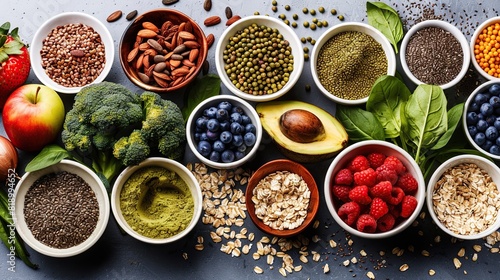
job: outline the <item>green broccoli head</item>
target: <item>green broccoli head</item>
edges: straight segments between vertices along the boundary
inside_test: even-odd
[[[127,137],[123,137],[118,140],[114,145],[113,154],[117,159],[121,160],[124,165],[135,165],[146,159],[150,152],[150,149],[148,143],[144,138],[140,130],[135,130]]]

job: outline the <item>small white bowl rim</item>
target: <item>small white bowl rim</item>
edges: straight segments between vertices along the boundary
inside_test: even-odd
[[[86,13],[80,12],[63,12],[45,21],[36,31],[30,46],[30,58],[33,71],[38,79],[45,85],[53,89],[57,92],[68,94],[74,94],[80,91],[82,87],[65,87],[55,82],[50,78],[47,75],[41,66],[40,49],[41,51],[42,42],[52,29],[60,25],[72,23],[83,23],[94,28],[94,30],[100,34],[102,42],[105,46],[105,53],[106,61],[105,66],[100,74],[91,84],[97,83],[104,80],[111,70],[114,59],[115,48],[113,38],[111,34],[104,24],[96,18]]]
[[[471,60],[477,72],[483,76],[485,78],[489,80],[494,81],[500,82],[500,79],[490,75],[483,70],[479,65],[475,59],[474,50],[475,41],[480,34],[482,30],[493,23],[497,23],[496,22],[500,23],[500,16],[496,16],[496,17],[489,18],[479,25],[473,34],[471,38],[470,45]]]
[[[272,94],[256,95],[249,94],[236,89],[227,76],[224,70],[224,64],[222,55],[216,56],[215,62],[217,71],[224,85],[235,95],[247,101],[262,102],[273,100],[278,98],[290,91],[299,79],[304,67],[304,59],[302,45],[298,36],[294,30],[289,26],[283,23],[282,21],[266,15],[253,15],[244,17],[225,29],[217,43],[215,54],[221,54],[228,40],[224,40],[224,38],[228,38],[237,31],[248,25],[252,22],[263,23],[261,24],[271,23],[279,26],[280,31],[290,43],[292,46],[292,54],[294,54],[294,68],[288,81],[282,89]],[[286,35],[282,33],[286,31]]]
[[[324,44],[333,36],[344,31],[360,31],[370,36],[379,43],[380,43],[386,55],[388,66],[387,71],[387,75],[395,76],[397,64],[394,50],[388,39],[379,30],[368,24],[360,22],[344,22],[328,28],[318,39],[312,50],[310,62],[312,77],[316,85],[326,97],[338,103],[346,105],[357,105],[366,103],[368,99],[368,96],[362,99],[350,100],[344,99],[336,96],[324,88],[316,74],[316,62],[319,52]],[[377,37],[373,36],[374,33]]]
[[[188,168],[176,161],[171,159],[160,157],[151,157],[146,159],[137,165],[127,167],[120,173],[114,183],[111,195],[111,210],[115,219],[119,225],[127,234],[140,241],[152,244],[162,244],[171,243],[181,239],[191,232],[198,222],[202,212],[202,193],[197,180]],[[189,187],[195,203],[195,210],[190,223],[183,231],[171,237],[160,239],[156,239],[144,236],[133,230],[123,218],[119,204],[120,195],[123,185],[133,173],[140,169],[149,166],[158,166],[166,168],[175,172],[189,185],[192,183],[195,185],[194,189]]]
[[[410,226],[420,213],[422,208],[425,203],[425,181],[422,173],[419,167],[411,155],[400,147],[387,141],[379,140],[367,140],[355,143],[347,147],[336,156],[330,165],[326,173],[324,181],[324,191],[327,207],[331,215],[338,224],[344,229],[354,235],[369,239],[380,239],[389,237],[400,233]],[[412,168],[416,171],[417,175],[415,179],[418,181],[419,188],[415,196],[418,202],[413,214],[390,231],[378,233],[367,233],[361,232],[346,224],[338,215],[333,203],[333,198],[331,193],[330,184],[332,177],[333,171],[340,161],[351,152],[365,146],[383,146],[394,150],[408,160]]]
[[[464,240],[469,240],[480,239],[487,236],[496,231],[500,228],[500,208],[498,211],[496,221],[486,230],[480,233],[471,235],[464,235],[453,232],[439,221],[433,209],[432,197],[435,184],[446,170],[462,163],[468,163],[472,162],[477,164],[481,168],[487,166],[493,170],[500,179],[500,168],[496,164],[481,156],[469,154],[470,155],[459,155],[451,158],[442,163],[435,171],[429,180],[426,193],[426,202],[429,213],[435,224],[442,230],[449,235]],[[500,191],[500,183],[496,186]]]
[[[473,100],[476,94],[477,94],[490,86],[494,84],[499,84],[500,86],[500,81],[490,80],[480,85],[470,94],[465,103],[463,112],[462,121],[464,132],[469,142],[475,149],[484,154],[488,156],[497,160],[500,160],[500,155],[495,155],[488,152],[483,149],[478,145],[475,142],[471,136],[468,131],[468,127],[466,117],[468,112],[468,108]]]
[[[451,33],[459,42],[461,46],[463,55],[463,62],[461,70],[455,78],[449,82],[445,84],[439,86],[443,89],[447,89],[457,84],[464,77],[468,70],[470,64],[471,56],[469,49],[469,44],[466,38],[462,32],[454,25],[446,21],[440,20],[426,20],[421,22],[420,22],[411,27],[405,35],[402,41],[400,51],[400,59],[401,65],[404,71],[407,76],[414,84],[419,85],[423,83],[414,76],[411,72],[406,62],[406,48],[409,41],[414,34],[420,30],[427,27],[437,27],[445,30]]]
[[[186,125],[186,130],[188,146],[198,159],[208,166],[218,169],[230,169],[238,167],[244,164],[256,154],[259,148],[263,133],[260,118],[253,106],[246,101],[236,96],[221,94],[206,99],[198,104],[194,109],[188,118]],[[218,100],[230,100],[242,104],[245,110],[251,113],[253,119],[252,121],[256,128],[256,140],[255,144],[249,152],[242,159],[229,163],[221,163],[212,161],[202,155],[197,151],[191,128],[193,127],[195,121],[195,117],[199,116],[198,112],[212,102]]]
[[[19,181],[14,192],[15,210],[14,214],[16,229],[20,236],[25,242],[29,246],[38,252],[47,256],[63,258],[64,257],[70,257],[84,252],[94,245],[100,238],[104,232],[108,223],[110,212],[110,204],[107,191],[100,178],[90,169],[86,166],[82,164],[72,160],[63,159],[58,163],[37,171],[25,173]],[[52,248],[42,243],[36,239],[28,228],[23,213],[25,207],[17,207],[18,204],[24,206],[24,198],[30,186],[22,186],[29,176],[38,175],[42,176],[50,173],[64,170],[76,174],[83,178],[79,173],[85,173],[91,177],[98,184],[95,185],[88,182],[94,192],[99,203],[99,218],[95,229],[88,239],[76,246],[63,249]]]

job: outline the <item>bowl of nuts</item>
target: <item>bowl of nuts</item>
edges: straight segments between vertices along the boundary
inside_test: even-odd
[[[434,222],[440,229],[451,236],[464,240],[480,239],[489,235],[500,228],[500,168],[492,161],[481,156],[464,154],[449,159],[438,167],[429,180],[427,188],[427,207]]]
[[[127,77],[136,85],[146,90],[161,93],[175,91],[183,88],[194,80],[202,68],[207,56],[208,47],[204,32],[194,20],[182,12],[171,9],[154,9],[138,16],[126,29],[121,38],[119,46],[119,56],[121,65]]]
[[[281,237],[290,237],[298,234],[304,231],[313,223],[319,207],[319,192],[313,176],[303,165],[287,159],[276,159],[266,163],[256,170],[249,180],[247,186],[245,195],[247,210],[251,219],[259,229],[268,234]]]
[[[84,252],[94,245],[102,235],[106,229],[110,213],[110,205],[107,191],[102,182],[96,174],[83,164],[70,160],[63,159],[61,162],[37,171],[25,173],[18,183],[14,192],[15,206],[13,217],[16,222],[16,229],[22,239],[33,249],[42,254],[53,257],[70,257]]]
[[[254,157],[258,150],[262,137],[263,132],[260,119],[255,109],[246,101],[236,96],[223,94],[207,98],[196,106],[188,118],[186,126],[186,136],[188,145],[196,157],[202,162],[209,166],[219,169],[226,169],[235,168],[244,164]]]
[[[496,16],[488,19],[479,25],[471,37],[470,48],[472,59],[472,63],[478,73],[488,80],[500,81],[500,57],[498,53],[500,42],[499,34],[500,30],[500,16]]]
[[[225,87],[235,95],[248,101],[261,102],[272,100],[284,95],[296,84],[302,72],[304,61],[302,43],[292,28],[281,21],[269,16],[255,15],[242,18],[230,25],[223,33],[217,43],[215,60],[217,71]],[[252,50],[247,49],[244,45],[252,45]]]
[[[396,71],[396,60],[394,51],[389,41],[379,30],[365,23],[350,22],[336,25],[330,28],[321,35],[314,46],[311,56],[311,71],[314,82],[321,92],[328,98],[338,103],[348,105],[357,105],[366,103],[373,84],[382,75],[394,75]]]
[[[398,146],[389,142],[378,140],[366,140],[351,145],[345,149],[333,160],[326,173],[324,186],[325,198],[328,209],[335,221],[345,230],[360,237],[374,239],[386,238],[397,234],[409,227],[418,216],[424,204],[425,198],[425,183],[423,175],[415,160],[404,150]]]
[[[52,17],[41,25],[36,32],[30,46],[30,58],[33,71],[40,82],[60,93],[73,94],[79,92],[82,87],[92,83],[102,82],[108,74],[112,66],[114,58],[114,42],[110,33],[103,23],[91,15],[79,12],[65,12]]]

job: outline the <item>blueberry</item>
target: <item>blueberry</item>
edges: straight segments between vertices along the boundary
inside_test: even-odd
[[[209,119],[207,117],[203,116],[202,116],[198,118],[197,118],[195,123],[197,128],[200,128],[205,129],[206,127],[206,125]]]
[[[207,141],[209,140],[207,135],[206,132],[204,132],[200,134],[199,140],[202,141]]]
[[[477,93],[475,97],[474,96],[474,101],[479,104],[479,105],[484,103],[488,101],[488,96],[483,93]]]
[[[235,160],[239,160],[243,158],[245,155],[245,153],[244,152],[236,151],[235,153],[234,151],[235,159]]]
[[[487,122],[484,120],[480,119],[477,123],[476,126],[478,130],[479,131],[484,132],[487,128],[489,126]]]
[[[244,128],[240,123],[234,122],[232,123],[231,124],[230,129],[231,133],[236,134],[242,134],[244,132]]]
[[[216,107],[210,107],[206,109],[205,108],[203,115],[207,117],[208,118],[214,118],[216,117],[217,109]]]
[[[233,162],[235,157],[235,155],[233,151],[229,150],[225,150],[221,155],[221,161],[225,163]]]
[[[475,112],[468,112],[466,116],[467,124],[469,125],[473,125],[477,124],[477,123],[479,119],[478,114]]]
[[[194,136],[194,140],[196,141],[200,141],[200,139],[201,133],[197,132],[192,136]]]
[[[241,107],[237,106],[233,106],[231,112],[232,113],[240,113],[238,114],[242,115],[244,114],[244,110]]]
[[[478,145],[480,146],[484,144],[486,140],[485,134],[481,132],[478,132],[474,137],[474,142]]]
[[[242,115],[238,113],[232,113],[230,116],[231,123],[232,122],[241,123],[242,121]]]
[[[478,131],[476,126],[470,125],[472,126],[468,126],[468,131],[471,137],[474,137],[477,133]]]
[[[495,141],[495,145],[500,146],[500,137],[498,137]]]
[[[231,132],[227,131],[223,131],[220,135],[220,139],[222,142],[223,143],[227,144],[232,142],[233,134],[232,136]]]
[[[220,124],[218,120],[214,118],[208,120],[206,125],[208,130],[214,132],[218,131],[220,127]]]
[[[491,116],[487,116],[485,119],[489,126],[493,126],[495,121],[498,118],[494,115],[489,115]]]
[[[231,103],[228,101],[223,101],[218,104],[218,109],[223,109],[229,112],[230,110],[231,112],[232,107],[233,107]]]
[[[204,157],[208,157],[210,154],[212,150],[212,147],[208,141],[200,141],[199,143],[198,141],[198,146],[197,148],[199,153],[203,155]]]
[[[208,139],[209,140],[214,141],[218,139],[219,137],[219,133],[217,132],[213,132],[209,130],[206,133],[206,135]]]
[[[256,137],[255,134],[251,133],[246,133],[243,138],[244,140],[244,144],[247,146],[252,146],[254,145],[256,141]]]
[[[490,153],[496,155],[500,155],[500,147],[497,145],[492,145],[489,150]]]
[[[500,108],[500,97],[495,95],[493,96],[489,99],[489,103],[496,109],[496,108]]]
[[[491,85],[489,89],[489,93],[493,95],[499,95],[500,97],[500,84],[495,84]]]
[[[243,144],[239,146],[237,150],[241,152],[245,152],[247,150],[247,146]]]
[[[214,140],[213,146],[213,150],[219,152],[223,152],[225,149],[225,145],[222,141],[218,140],[216,140],[215,142]]]
[[[209,156],[209,158],[211,161],[218,162],[220,161],[220,153],[216,151],[212,151]]]
[[[256,133],[256,129],[255,125],[254,125],[251,123],[250,123],[246,125],[245,128],[245,132],[250,132],[255,134]]]
[[[251,123],[251,121],[250,117],[249,117],[246,115],[242,115],[242,122],[240,122],[244,125]]]
[[[232,144],[233,146],[238,147],[242,145],[243,143],[243,136],[241,135],[233,135]]]
[[[483,103],[480,108],[480,113],[484,115],[485,117],[493,114],[494,109],[492,105],[489,103]]]
[[[480,146],[483,150],[488,151],[489,151],[489,149],[493,146],[493,142],[489,140],[486,140],[484,144]]]
[[[469,106],[469,111],[475,111],[475,112],[479,111],[480,104],[476,102],[472,102]]]
[[[485,132],[485,135],[488,140],[495,140],[499,135],[498,130],[493,126],[491,126],[487,128]]]
[[[216,115],[217,120],[220,121],[225,121],[229,119],[229,114],[227,110],[223,109],[218,109]]]
[[[220,131],[229,131],[230,129],[230,124],[232,124],[228,121],[222,121],[224,122],[220,122],[220,128],[219,126]]]

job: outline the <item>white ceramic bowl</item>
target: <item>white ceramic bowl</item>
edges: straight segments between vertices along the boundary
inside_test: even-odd
[[[45,22],[39,27],[34,36],[30,46],[30,56],[32,68],[37,78],[45,85],[53,89],[57,92],[62,93],[73,94],[79,92],[82,87],[68,87],[60,85],[51,79],[45,72],[41,65],[41,57],[40,52],[42,48],[43,41],[54,28],[64,25],[74,23],[81,23],[91,27],[99,34],[105,47],[105,65],[100,75],[91,83],[97,83],[103,81],[106,77],[111,69],[113,63],[115,50],[113,38],[105,25],[96,18],[85,13],[77,12],[67,12],[56,15]]]
[[[201,189],[196,179],[189,169],[180,163],[170,159],[158,157],[152,157],[145,160],[137,165],[128,167],[121,172],[114,183],[111,195],[111,210],[119,226],[127,233],[134,238],[140,241],[153,244],[164,244],[174,242],[186,236],[195,227],[201,216],[202,208],[202,196]],[[188,186],[194,201],[194,207],[193,216],[188,226],[176,235],[167,238],[157,239],[144,236],[135,231],[126,221],[123,216],[120,206],[120,196],[123,186],[132,174],[142,168],[151,166],[162,167],[176,173]]]
[[[357,105],[366,103],[368,99],[368,95],[364,98],[355,100],[350,100],[341,98],[331,93],[322,85],[317,73],[317,61],[321,49],[326,42],[339,33],[353,31],[361,32],[370,36],[381,45],[386,55],[387,61],[387,75],[395,75],[396,71],[396,59],[394,49],[386,37],[377,29],[365,23],[351,22],[346,22],[331,27],[324,32],[317,40],[312,51],[310,61],[312,77],[316,85],[326,97],[338,103],[348,105]]]
[[[200,161],[209,166],[218,169],[230,169],[238,167],[244,164],[254,157],[258,150],[262,137],[263,132],[260,119],[254,107],[244,100],[236,96],[223,94],[221,95],[217,95],[206,99],[197,105],[191,114],[188,118],[186,126],[186,135],[188,146],[194,154]],[[256,129],[256,141],[253,147],[248,151],[246,151],[246,155],[241,159],[228,163],[218,162],[212,161],[197,151],[197,142],[194,135],[195,134],[196,120],[199,117],[203,115],[203,111],[208,108],[214,106],[216,107],[221,101],[229,101],[232,105],[241,107],[245,113],[250,118]]]
[[[410,226],[420,213],[425,201],[425,183],[423,175],[419,167],[411,155],[398,146],[389,142],[378,140],[368,140],[355,143],[349,146],[337,155],[330,165],[327,171],[324,182],[324,190],[326,203],[329,211],[336,222],[345,230],[356,236],[371,239],[378,239],[390,237],[400,233]],[[414,195],[418,202],[417,206],[411,216],[395,225],[393,229],[385,232],[369,233],[361,232],[345,223],[339,216],[337,212],[340,205],[337,205],[336,200],[333,196],[331,190],[331,186],[333,183],[334,176],[340,169],[345,168],[346,164],[356,156],[362,154],[367,154],[371,152],[379,152],[389,156],[396,156],[403,163],[407,170],[418,182],[418,190]]]
[[[16,223],[16,228],[20,236],[26,243],[29,246],[39,253],[49,256],[56,257],[70,257],[82,253],[94,245],[105,231],[109,219],[110,211],[110,205],[107,191],[103,183],[95,173],[87,167],[75,161],[63,159],[61,162],[40,170],[32,172],[26,172],[18,183],[14,193],[15,199],[15,209],[14,216]],[[97,224],[95,229],[88,239],[76,246],[64,249],[59,249],[48,246],[42,243],[35,238],[27,225],[24,215],[24,205],[26,193],[36,180],[45,175],[61,171],[65,171],[76,174],[86,181],[95,193],[99,206],[99,215]]]
[[[489,74],[479,66],[479,65],[475,58],[474,47],[476,41],[478,37],[481,33],[483,29],[487,28],[490,24],[500,23],[500,16],[496,16],[488,19],[479,25],[471,37],[470,46],[471,57],[472,63],[477,72],[482,75],[486,79],[495,81],[500,82],[500,78],[497,78]]]
[[[218,74],[226,88],[228,88],[232,93],[241,98],[249,101],[260,102],[273,100],[286,94],[297,82],[302,72],[304,64],[304,60],[302,44],[300,40],[292,28],[285,24],[280,20],[269,16],[257,15],[245,17],[230,25],[222,34],[217,43],[215,54],[215,61]],[[254,95],[241,91],[234,86],[224,70],[225,63],[223,57],[223,52],[228,43],[230,38],[236,34],[240,30],[241,30],[254,23],[272,28],[276,28],[290,44],[292,50],[292,54],[294,59],[293,68],[288,81],[282,89],[272,94]]]
[[[402,41],[400,49],[400,57],[401,65],[404,71],[407,76],[414,84],[419,85],[424,83],[417,78],[416,78],[410,70],[406,61],[406,52],[407,46],[411,38],[419,31],[425,28],[431,27],[435,27],[440,28],[449,32],[457,39],[461,46],[463,55],[463,62],[460,71],[457,76],[446,84],[439,85],[442,89],[446,89],[451,87],[457,84],[465,75],[468,70],[470,62],[470,53],[468,44],[467,40],[463,34],[458,28],[451,24],[445,21],[439,20],[427,20],[419,23],[411,27],[405,35]]]
[[[474,99],[477,94],[487,92],[490,87],[495,84],[500,85],[500,81],[491,80],[480,85],[470,94],[465,103],[463,112],[462,121],[464,132],[468,140],[472,146],[480,152],[488,156],[497,160],[500,160],[500,155],[495,155],[484,149],[475,142],[468,129],[467,118],[467,114],[470,110],[471,104],[474,103]]]
[[[434,210],[432,198],[436,183],[440,178],[444,172],[451,168],[463,163],[475,163],[480,168],[486,171],[496,184],[499,191],[500,191],[500,168],[493,162],[483,157],[475,155],[460,155],[449,159],[440,165],[435,171],[429,180],[427,188],[426,202],[429,213],[437,226],[446,233],[451,236],[464,240],[480,239],[491,234],[500,228],[500,209],[497,209],[498,211],[495,222],[487,229],[479,233],[475,234],[465,235],[459,234],[447,228],[438,218]]]

